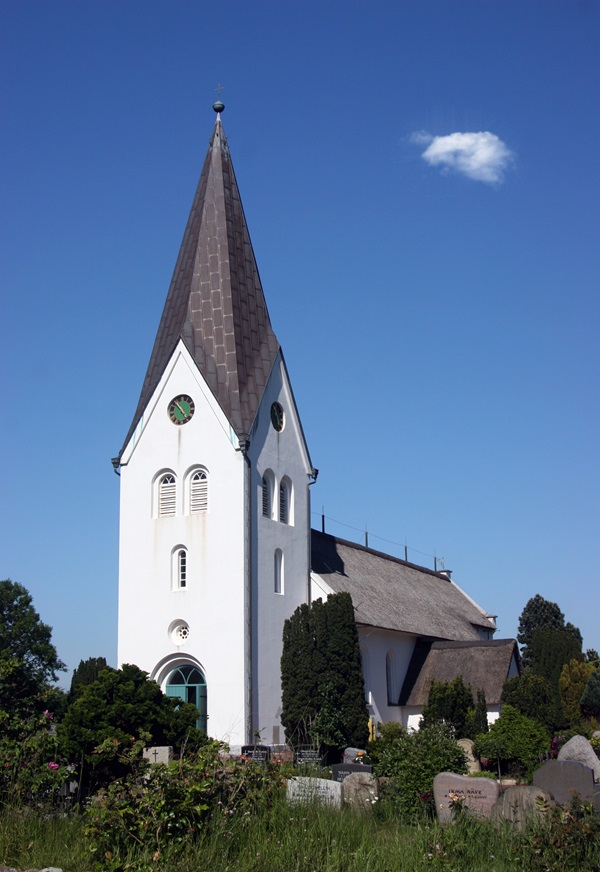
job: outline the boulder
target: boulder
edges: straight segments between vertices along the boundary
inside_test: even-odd
[[[492,810],[491,818],[495,821],[508,821],[520,832],[524,831],[530,822],[542,819],[555,804],[549,793],[535,786],[523,785],[510,787],[502,792]]]
[[[370,773],[354,772],[345,777],[342,783],[344,803],[358,810],[366,812],[372,811],[373,805],[379,800],[379,784],[377,778]]]
[[[584,736],[576,735],[569,740],[560,750],[558,756],[558,760],[569,760],[579,762],[592,769],[594,776],[594,781],[600,781],[600,761],[590,743]]]

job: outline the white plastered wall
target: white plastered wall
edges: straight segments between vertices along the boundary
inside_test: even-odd
[[[252,596],[252,714],[253,730],[259,731],[262,741],[272,745],[286,741],[281,723],[281,683],[280,666],[283,624],[300,604],[307,602],[309,569],[310,498],[309,487],[312,469],[284,362],[280,354],[275,363],[256,418],[250,440],[249,456],[252,470],[251,486],[253,591]],[[291,509],[290,524],[279,521],[279,486],[284,475],[291,483]],[[274,496],[272,517],[262,516],[262,478],[267,471],[272,475]],[[277,549],[283,553],[283,591],[276,594],[274,583],[274,556]],[[273,402],[280,403],[284,411],[284,426],[280,433],[272,426],[270,414]]]
[[[233,430],[182,342],[180,342],[122,458],[121,474],[118,663],[135,663],[164,685],[171,669],[187,661],[200,667],[207,681],[208,734],[236,745],[245,740],[246,704],[244,642],[245,627],[244,612],[245,551],[244,490],[245,463]],[[169,470],[177,476],[177,508],[175,517],[154,517],[154,481],[159,473]],[[208,472],[208,512],[188,515],[185,504],[185,476],[198,465]],[[195,415],[185,425],[173,425],[167,414],[168,403],[179,394],[189,394],[195,402]],[[172,586],[172,552],[179,545],[188,550],[188,575],[186,589],[178,590]],[[169,630],[175,621],[185,621],[191,628],[187,642],[178,645]]]

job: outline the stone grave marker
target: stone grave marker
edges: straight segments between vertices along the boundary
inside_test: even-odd
[[[595,781],[600,781],[600,760],[597,756],[590,742],[584,736],[576,735],[563,745],[558,754],[558,761],[566,760],[577,761],[592,769]]]
[[[479,760],[475,755],[473,750],[474,746],[473,740],[466,738],[464,739],[459,739],[457,743],[464,750],[467,761],[467,767],[469,772],[477,772],[481,771],[481,765]]]
[[[318,748],[311,746],[299,746],[294,753],[294,761],[296,766],[307,766],[320,767],[322,764],[322,760]]]
[[[343,763],[354,763],[356,758],[360,754],[366,756],[366,752],[364,749],[349,747],[344,750],[343,759]]]
[[[473,814],[483,818],[491,818],[492,809],[500,794],[500,788],[497,781],[486,778],[471,778],[467,776],[446,772],[435,776],[433,783],[434,797],[438,822],[443,823],[452,820],[451,799],[451,794],[464,798],[463,805]]]
[[[593,772],[589,767],[577,761],[565,760],[550,760],[533,773],[533,785],[549,793],[559,805],[564,806],[576,793],[583,801],[593,801],[596,813],[600,814],[600,785],[594,783]]]
[[[332,779],[337,782],[341,782],[350,774],[355,773],[372,774],[372,766],[367,764],[345,763],[332,765]]]
[[[152,746],[143,749],[143,758],[152,764],[168,764],[173,758],[173,748],[170,746]]]
[[[341,783],[325,779],[296,776],[288,780],[286,790],[287,801],[291,803],[305,803],[318,802],[329,805],[335,808],[341,809],[343,793]]]
[[[364,770],[371,767],[359,766],[360,772],[353,772],[346,777],[343,784],[343,800],[345,804],[363,812],[371,812],[374,805],[379,799],[379,784],[377,778]]]
[[[241,749],[241,755],[245,757],[250,761],[264,763],[270,760],[271,749],[267,746],[261,745],[243,745]]]
[[[555,806],[555,802],[546,791],[532,785],[516,785],[508,788],[502,792],[492,811],[492,821],[509,821],[518,832],[524,831],[529,823],[543,819],[549,810]]]

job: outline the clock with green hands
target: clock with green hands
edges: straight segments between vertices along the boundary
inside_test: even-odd
[[[191,397],[187,395],[180,395],[171,400],[168,406],[168,414],[171,421],[176,425],[181,425],[187,423],[193,416],[195,409],[195,405]]]

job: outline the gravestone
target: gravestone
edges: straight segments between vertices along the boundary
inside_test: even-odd
[[[366,757],[366,752],[364,749],[349,747],[344,750],[343,759],[343,763],[354,763],[356,758],[360,754]]]
[[[597,756],[590,742],[584,736],[576,735],[563,745],[558,754],[558,761],[566,760],[576,761],[592,769],[595,781],[600,781],[600,760]]]
[[[593,802],[596,813],[600,815],[600,786],[594,783],[593,773],[591,769],[583,764],[576,761],[566,760],[550,760],[533,773],[533,784],[551,795],[559,805],[564,806],[577,794],[582,800]]]
[[[467,738],[463,739],[459,739],[457,744],[464,750],[467,762],[467,767],[469,772],[477,772],[481,771],[481,765],[478,758],[474,755],[474,742],[470,739]]]
[[[351,773],[344,779],[343,786],[343,799],[344,803],[359,811],[367,812],[371,812],[374,805],[379,799],[379,786],[376,777],[364,770],[371,767],[362,766],[358,766],[359,771]]]
[[[366,764],[346,763],[332,765],[332,779],[337,782],[342,782],[348,775],[355,773],[372,774],[372,766]]]
[[[540,821],[555,804],[549,793],[537,787],[529,785],[520,785],[510,787],[502,792],[492,811],[492,821],[509,821],[517,831],[521,832],[525,830],[528,824],[533,821]]]
[[[173,758],[173,748],[170,746],[151,746],[143,749],[143,758],[152,764],[168,764]]]
[[[251,761],[262,763],[264,763],[270,760],[271,749],[267,746],[261,745],[243,745],[241,749],[241,755]]]
[[[498,799],[500,792],[499,784],[494,780],[486,778],[471,778],[467,776],[446,772],[436,775],[433,782],[434,797],[438,822],[445,823],[452,819],[451,794],[464,798],[463,806],[476,816],[491,819],[492,809]]]
[[[313,746],[299,746],[294,753],[294,761],[296,766],[307,766],[320,767],[322,764],[321,756],[318,749]]]
[[[325,779],[295,776],[287,781],[286,794],[289,803],[306,803],[319,802],[338,809],[342,808],[342,787],[341,783]]]

